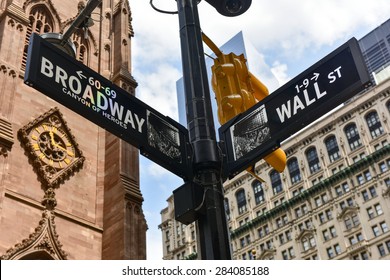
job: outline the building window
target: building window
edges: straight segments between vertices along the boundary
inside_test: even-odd
[[[308,235],[310,236],[306,236],[302,238],[301,242],[303,250],[304,251],[306,251],[316,246],[316,242],[314,236],[312,235]]]
[[[259,238],[263,238],[265,236],[269,233],[269,229],[268,225],[265,225],[265,226],[258,229],[258,234]]]
[[[373,139],[378,137],[378,136],[382,135],[384,131],[380,121],[379,118],[379,117],[376,111],[374,111],[366,115],[366,120],[371,136]]]
[[[321,224],[326,222],[325,214],[323,212],[318,215],[318,216],[321,223]]]
[[[288,248],[288,253],[289,251],[290,258],[295,258],[295,253],[293,247],[289,247],[291,248]]]
[[[326,249],[327,251],[328,256],[330,259],[335,257],[337,255],[341,254],[341,248],[339,244],[335,244],[333,247],[329,247]]]
[[[329,240],[330,238],[328,230],[323,230],[322,232],[324,240],[325,241]]]
[[[381,206],[378,202],[378,204],[375,204],[374,206],[376,213],[376,215],[380,215],[384,213],[383,212],[381,208]]]
[[[381,257],[385,256],[386,254],[385,248],[383,244],[381,244],[377,246],[378,248],[379,253]]]
[[[389,252],[390,254],[390,240],[385,242],[386,244],[387,249]]]
[[[382,173],[386,172],[388,169],[388,164],[385,162],[381,162],[380,164],[379,162],[379,166],[381,173]]]
[[[339,244],[335,244],[334,247],[336,254],[337,255],[341,254],[341,248]]]
[[[286,239],[289,241],[293,240],[292,239],[291,232],[292,231],[288,230],[285,232]]]
[[[285,242],[285,238],[284,234],[279,234],[279,239],[280,245],[284,244],[286,241]]]
[[[230,220],[231,216],[230,218],[230,209],[229,202],[228,198],[225,198],[224,201],[224,207],[226,215],[228,220]]]
[[[332,238],[333,238],[337,237],[337,233],[335,227],[333,226],[329,228]]]
[[[370,208],[367,208],[367,212],[369,219],[373,219],[371,218],[375,217],[374,211],[372,207],[368,207]]]
[[[360,224],[360,222],[357,214],[355,213],[352,214],[347,216],[344,219],[345,226],[347,230],[348,230]]]
[[[372,207],[366,208],[369,219],[371,219],[379,215],[383,214],[383,211],[380,204],[378,204],[380,203],[376,204]]]
[[[330,247],[326,249],[327,253],[327,254],[330,259],[334,257],[335,255],[332,247]]]
[[[295,158],[293,158],[289,160],[287,164],[289,173],[290,175],[291,183],[294,184],[300,181],[301,181],[301,176],[299,168],[298,160]]]
[[[388,227],[386,223],[385,222],[381,222],[383,223],[380,223],[381,228],[383,233],[387,232],[388,231]]]
[[[345,131],[344,129],[349,145],[351,150],[354,150],[362,145],[361,140],[359,135],[358,130],[355,124],[353,123],[345,127]]]
[[[331,220],[332,218],[332,210],[331,209],[327,209],[325,212],[326,215],[328,220]]]
[[[279,193],[283,190],[282,183],[280,175],[277,171],[273,170],[270,174],[272,188],[273,190],[273,194],[275,195]]]
[[[386,178],[384,181],[387,188],[390,188],[390,178]]]
[[[242,214],[247,211],[247,204],[245,195],[245,191],[242,189],[236,193],[236,197],[238,209],[238,213],[241,214]]]
[[[365,170],[363,174],[360,174],[356,176],[356,179],[359,185],[361,185],[368,181],[370,181],[372,178],[371,174],[369,170]]]
[[[340,157],[340,151],[337,142],[336,137],[333,135],[332,135],[325,140],[325,143],[329,158],[330,162],[333,162],[339,159]]]
[[[282,252],[282,256],[283,260],[288,260],[288,255],[287,250],[283,251]]]
[[[364,260],[368,260],[369,258],[368,253],[365,251],[360,254],[361,255],[361,259]]]
[[[328,201],[328,198],[326,193],[323,193],[323,194],[319,196],[314,199],[315,203],[316,206],[319,207],[324,204]]]
[[[309,167],[311,174],[312,174],[320,170],[320,165],[318,156],[315,148],[313,146],[306,151],[306,155]]]
[[[369,190],[370,194],[372,198],[377,196],[376,190],[375,187],[370,187]]]
[[[342,195],[350,190],[349,187],[349,185],[345,182],[340,185],[336,187],[335,186],[335,191],[337,196],[341,196]]]
[[[251,240],[250,235],[248,235],[244,238],[246,238],[246,244],[250,244],[251,242]]]
[[[363,197],[364,201],[367,201],[371,199],[372,198],[376,197],[377,195],[375,187],[371,186],[373,187],[370,187],[367,191],[367,189],[361,192],[361,193]]]
[[[260,203],[264,202],[264,192],[263,187],[261,182],[257,180],[254,180],[252,184],[253,189],[255,198],[256,205],[260,204]]]
[[[244,248],[245,246],[245,238],[241,238],[240,240],[240,244],[241,248]]]
[[[379,236],[381,233],[379,228],[378,225],[376,225],[372,227],[372,231],[373,231],[375,237]]]

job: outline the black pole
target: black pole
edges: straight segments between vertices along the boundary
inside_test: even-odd
[[[193,150],[193,155],[194,181],[204,188],[204,194],[203,211],[198,220],[198,245],[202,259],[231,259],[230,243],[224,206],[223,186],[221,176],[222,163],[221,156],[217,144],[215,130],[205,63],[200,24],[197,7],[198,0],[177,0],[179,18],[182,60],[184,85],[186,101],[187,119],[187,125],[189,133],[189,137]]]
[[[91,16],[91,14],[96,7],[103,1],[101,0],[89,0],[89,1],[84,8],[77,17],[72,23],[71,25],[63,35],[62,38],[61,45],[65,45],[70,37],[83,22],[86,18]]]

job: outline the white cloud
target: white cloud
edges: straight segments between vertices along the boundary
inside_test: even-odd
[[[363,26],[373,28],[379,22],[387,20],[390,10],[390,6],[386,0],[378,0],[374,2],[366,0],[337,0],[319,1],[307,0],[291,1],[276,0],[272,1],[252,1],[252,5],[246,13],[239,17],[231,18],[221,16],[204,1],[199,6],[201,11],[208,16],[201,16],[201,24],[208,36],[221,43],[239,31],[244,30],[249,39],[259,50],[276,49],[288,56],[302,56],[308,48],[315,50],[324,45],[330,45],[339,39],[343,39],[359,31]]]
[[[150,162],[151,163],[147,164],[144,165],[144,169],[145,173],[152,177],[162,178],[170,174],[171,173],[156,163]]]
[[[287,71],[288,67],[286,64],[282,64],[278,61],[275,61],[272,66],[271,71],[275,76],[279,82],[280,86],[281,86],[287,82],[292,78],[288,77]]]
[[[140,70],[134,70],[134,76],[139,85],[136,91],[137,97],[161,113],[170,117],[173,119],[178,119],[176,89],[175,82],[180,78],[181,74],[179,70],[172,65],[167,64],[163,64],[156,64],[155,67],[151,67],[141,72]]]

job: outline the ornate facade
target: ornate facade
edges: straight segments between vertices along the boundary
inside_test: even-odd
[[[146,259],[146,223],[142,209],[142,195],[139,188],[139,173],[138,150],[80,116],[23,83],[29,38],[32,33],[64,33],[88,1],[72,0],[0,0],[0,7],[0,229],[0,259]],[[131,23],[131,12],[128,0],[103,1],[91,14],[94,24],[86,29],[79,29],[70,37],[76,48],[76,58],[90,68],[112,81],[130,94],[134,95],[137,84],[131,74],[131,40],[134,35]]]

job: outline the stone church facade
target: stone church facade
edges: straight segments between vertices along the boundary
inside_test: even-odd
[[[146,235],[147,225],[142,209],[143,198],[139,186],[139,159],[138,150],[77,114],[23,83],[26,68],[27,48],[31,33],[64,33],[88,1],[72,0],[0,0],[0,259],[146,259]],[[78,30],[70,37],[76,48],[75,58],[134,96],[137,84],[131,74],[131,41],[134,34],[131,23],[131,12],[128,0],[104,0],[92,13],[93,27]]]

